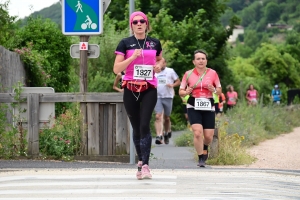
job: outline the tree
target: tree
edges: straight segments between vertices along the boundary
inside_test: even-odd
[[[269,2],[265,8],[265,15],[268,22],[273,22],[273,23],[277,21],[280,17],[280,6],[277,4],[273,2]]]
[[[192,8],[198,12],[194,13],[186,13],[185,17],[179,21],[175,20],[173,15],[169,14],[175,12],[168,9],[161,9],[158,15],[152,20],[151,14],[149,18],[151,20],[154,36],[161,39],[164,46],[164,57],[169,58],[168,63],[174,68],[177,73],[181,75],[188,69],[192,67],[193,52],[197,49],[203,49],[207,51],[209,55],[209,67],[217,70],[219,75],[223,81],[230,81],[231,75],[227,76],[230,72],[227,67],[226,60],[228,58],[227,49],[227,39],[232,33],[233,27],[239,23],[239,20],[235,17],[232,18],[229,24],[230,28],[226,29],[222,26],[219,20],[220,15],[225,12],[227,8],[226,4],[210,0],[212,1],[197,3],[198,9]]]
[[[250,25],[251,23],[255,21],[256,23],[256,17],[257,13],[254,7],[248,7],[244,9],[241,12],[242,26],[246,27]]]
[[[263,43],[261,48],[257,49],[255,53],[251,59],[251,63],[257,67],[260,71],[261,75],[269,79],[274,83],[283,83],[287,86],[292,88],[300,85],[300,78],[297,74],[297,70],[299,70],[300,63],[288,53],[279,51],[280,48],[272,44]]]
[[[235,12],[239,11],[243,9],[253,2],[255,0],[246,0],[248,1],[242,0],[231,0],[229,1],[228,1],[227,5],[232,8],[234,12]]]
[[[69,52],[70,46],[71,44],[69,36],[64,36],[61,31],[55,23],[48,19],[44,20],[38,17],[39,18],[30,18],[27,23],[24,27],[17,30],[15,36],[11,40],[11,44],[10,49],[13,50],[16,48],[26,47],[30,41],[33,45],[33,49],[39,52],[45,58],[44,63],[41,63],[46,73],[50,75],[50,79],[47,86],[54,88],[56,92],[64,92],[68,91],[70,78],[68,76],[70,68],[69,68],[71,58]],[[31,86],[36,86],[35,83],[31,82]]]
[[[0,41],[0,45],[7,47],[9,39],[10,38],[14,35],[15,30],[17,29],[17,25],[15,22],[15,21],[17,17],[15,16],[10,16],[8,12],[8,10],[9,0],[5,1],[7,2],[2,3],[0,2]]]

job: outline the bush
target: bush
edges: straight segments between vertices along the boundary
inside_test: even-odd
[[[240,135],[236,133],[231,135],[228,135],[226,131],[228,124],[226,121],[225,123],[221,124],[219,128],[219,149],[218,156],[207,161],[208,164],[219,165],[233,165],[246,164],[250,164],[254,159],[246,152],[246,148],[241,146],[243,139],[244,141],[244,136],[240,136]]]
[[[8,104],[0,103],[0,158],[8,159],[13,158],[19,156],[26,156],[26,150],[27,152],[26,146],[27,142],[25,138],[26,138],[27,131],[23,127],[22,121],[24,121],[20,115],[26,111],[21,109],[20,103],[24,101],[20,96],[22,89],[20,88],[24,85],[19,81],[16,86],[14,86],[15,95],[14,97],[15,103],[11,103],[11,106],[8,106]],[[13,115],[13,119],[14,125],[8,122],[7,115],[9,112]],[[15,109],[16,113],[13,114],[12,110]]]
[[[176,146],[182,147],[183,146],[192,146],[190,147],[194,146],[193,141],[193,137],[194,139],[193,133],[189,131],[188,131],[186,132],[185,132],[176,138],[175,141]]]
[[[79,103],[75,108],[67,110],[57,118],[51,118],[51,127],[47,127],[40,131],[40,150],[41,154],[45,157],[49,157],[57,159],[71,160],[73,156],[82,154],[82,149],[81,134],[80,129],[86,126],[82,122],[82,117],[80,113]]]

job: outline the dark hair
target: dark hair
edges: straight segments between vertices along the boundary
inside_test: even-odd
[[[194,53],[194,60],[195,58],[195,54],[200,53],[205,54],[207,60],[208,56],[208,55],[206,51],[204,50],[200,50],[202,49],[198,50],[195,50]]]
[[[255,89],[254,85],[252,83],[248,85],[248,90],[250,90],[250,86],[252,85],[253,87],[253,89]]]
[[[231,91],[231,87],[234,88],[233,85],[229,85],[225,88],[229,91]]]

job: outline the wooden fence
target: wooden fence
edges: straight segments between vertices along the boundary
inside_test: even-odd
[[[26,73],[23,62],[21,60],[20,56],[16,53],[10,51],[6,49],[2,46],[0,46],[0,92],[12,92],[13,88],[17,83],[18,81],[24,84],[25,86],[26,78]],[[10,112],[6,112],[6,116],[9,123],[12,123],[12,116]]]
[[[28,155],[35,156],[39,156],[39,104],[42,102],[78,102],[87,109],[87,116],[84,116],[84,120],[87,125],[87,131],[83,131],[82,138],[84,149],[84,155],[75,157],[75,159],[108,161],[129,162],[130,127],[129,122],[123,103],[123,95],[120,93],[30,93],[26,94],[21,94],[21,98],[24,98],[27,103],[27,125],[28,131],[27,135],[28,143]],[[13,93],[0,93],[0,103],[10,103],[15,102]]]

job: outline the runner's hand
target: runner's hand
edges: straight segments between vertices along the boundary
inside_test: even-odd
[[[135,59],[138,57],[140,57],[142,54],[142,49],[135,49],[134,52],[131,57]]]
[[[215,87],[213,85],[209,84],[208,86],[208,90],[212,92],[216,91],[215,90]]]
[[[188,95],[192,92],[193,88],[188,86],[186,89],[186,95]]]
[[[161,72],[161,66],[158,64],[157,64],[153,66],[154,72],[157,73]]]

